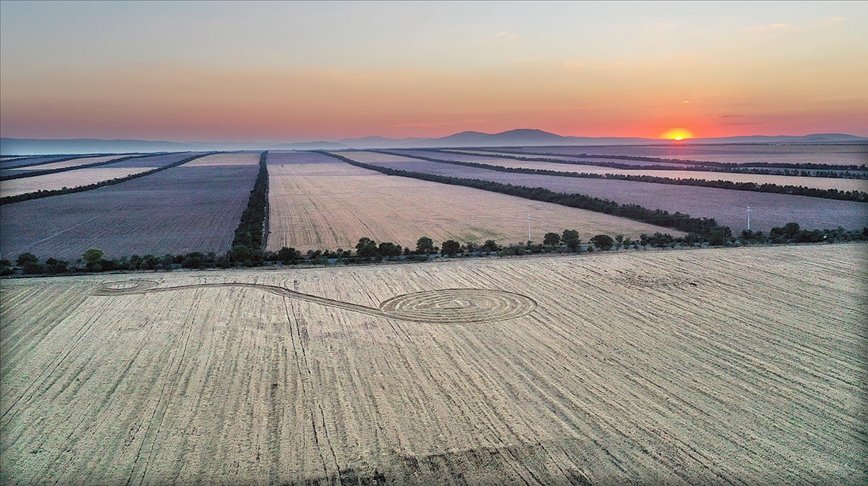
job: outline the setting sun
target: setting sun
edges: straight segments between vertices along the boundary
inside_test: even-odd
[[[682,140],[693,138],[693,134],[688,130],[681,128],[674,128],[662,134],[661,138],[668,139],[676,141],[684,141]]]

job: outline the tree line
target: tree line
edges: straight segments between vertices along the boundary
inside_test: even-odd
[[[695,233],[701,237],[708,237],[716,230],[721,229],[713,218],[695,218],[679,212],[671,213],[665,210],[657,209],[652,210],[635,204],[621,204],[609,200],[578,194],[558,193],[545,188],[521,186],[483,180],[438,175],[402,170],[359,162],[340,155],[324,151],[318,151],[323,154],[328,155],[353,165],[385,174],[412,178],[452,185],[471,187],[565,206],[594,211],[670,228],[689,233]]]
[[[503,257],[547,253],[582,253],[600,251],[695,247],[707,245],[716,246],[769,245],[796,243],[835,243],[851,241],[868,241],[868,226],[861,231],[848,231],[841,228],[830,230],[803,230],[798,223],[792,222],[780,227],[774,227],[767,235],[761,232],[744,231],[737,237],[721,230],[708,239],[700,239],[695,234],[677,238],[665,233],[641,234],[638,240],[620,235],[597,234],[583,243],[577,230],[565,229],[561,233],[551,232],[545,234],[541,243],[530,241],[517,244],[502,245],[490,238],[481,244],[446,240],[436,247],[431,237],[423,236],[416,241],[415,249],[390,242],[379,242],[367,237],[361,237],[353,249],[309,250],[304,253],[292,247],[285,247],[276,252],[262,251],[258,259],[240,260],[233,258],[231,250],[221,255],[211,252],[193,252],[181,255],[166,254],[161,256],[149,255],[106,259],[102,250],[95,248],[88,249],[74,262],[53,258],[42,261],[31,253],[21,253],[15,261],[0,260],[0,277],[19,273],[29,275],[50,274],[55,275],[87,272],[134,271],[169,271],[182,268],[188,269],[250,267],[269,265],[319,265],[338,264],[347,265],[402,261],[406,262],[427,261],[438,256],[448,258],[498,256]]]
[[[808,169],[825,170],[845,170],[864,171],[868,169],[865,165],[845,164],[792,163],[780,162],[752,162],[748,164],[729,163],[723,162],[641,156],[591,154],[565,154],[542,152],[511,152],[507,150],[497,150],[473,149],[482,152],[496,152],[498,157],[502,154],[511,154],[520,160],[555,161],[551,159],[530,158],[526,155],[541,155],[550,157],[589,158],[624,160],[629,160],[645,162],[685,165],[701,166],[720,169],[740,169],[746,166],[758,168]],[[654,168],[673,170],[671,165],[644,166],[629,165],[624,168],[643,169]],[[677,170],[709,170],[707,169],[691,169],[678,167]],[[450,152],[446,149],[433,149],[437,151]],[[585,165],[596,165],[596,162],[589,162]],[[561,160],[567,164],[572,162]]]
[[[253,187],[250,192],[247,206],[243,212],[238,226],[235,231],[230,253],[231,260],[241,262],[261,262],[263,258],[264,235],[268,206],[268,187],[269,181],[267,165],[268,150],[260,154],[259,169],[258,174]]]
[[[103,155],[112,155],[110,154],[55,154],[47,156],[39,156],[35,155],[27,156],[19,156],[16,158],[3,161],[5,163],[19,161],[23,159],[50,157],[58,157],[56,158],[50,158],[47,160],[43,160],[26,164],[18,165],[14,167],[10,167],[9,169],[23,169],[43,165],[67,161],[72,160],[77,158],[88,157]],[[126,155],[125,153],[115,154],[116,155]]]
[[[566,160],[559,157],[578,157],[566,154],[538,154],[546,157],[537,157],[505,152],[487,154],[471,153],[471,155],[512,159],[521,161],[558,163],[568,165],[595,166],[626,170],[666,170],[731,173],[739,173],[761,175],[777,175],[834,178],[859,179],[868,179],[868,172],[865,166],[844,165],[806,164],[801,165],[781,163],[755,163],[750,165],[730,163],[680,160],[672,159],[659,159],[659,161],[670,161],[669,165],[657,164],[644,165],[626,164],[593,160]],[[452,153],[467,154],[469,153],[445,149],[427,149],[447,154]],[[780,168],[765,168],[761,166],[781,165]],[[600,156],[604,158],[622,158],[622,156]],[[675,166],[670,164],[680,164]]]
[[[92,163],[74,166],[51,169],[34,171],[27,171],[10,175],[0,176],[0,181],[10,180],[44,175],[63,172],[80,169],[98,167],[117,163],[132,159],[166,154],[166,152],[160,153],[134,154],[106,161]],[[53,163],[77,159],[88,156],[78,156],[49,162]],[[15,170],[23,169],[25,167],[16,167]],[[45,165],[43,164],[33,164],[36,165]]]
[[[207,153],[194,155],[173,163],[147,171],[133,174],[127,176],[101,181],[86,185],[69,188],[65,187],[55,190],[41,190],[34,192],[26,193],[13,196],[0,197],[0,205],[41,198],[87,191],[128,181],[136,178],[143,177],[165,170],[182,165],[195,159],[216,153],[215,151]]]
[[[617,180],[675,185],[694,186],[746,191],[785,194],[861,202],[868,202],[868,192],[854,190],[848,191],[833,189],[820,189],[801,186],[781,185],[768,183],[760,184],[752,182],[739,182],[720,180],[710,180],[690,178],[673,178],[645,175],[613,174],[601,174],[581,172],[564,172],[547,169],[542,169],[507,167],[482,163],[439,159],[415,154],[410,157],[433,162],[493,170],[503,172],[581,178]],[[371,150],[375,152],[393,155],[404,155],[399,153],[382,150]]]

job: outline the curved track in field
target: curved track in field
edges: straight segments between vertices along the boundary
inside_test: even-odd
[[[278,286],[249,283],[207,283],[165,287],[160,287],[158,282],[146,280],[131,280],[119,282],[103,283],[92,295],[105,296],[132,295],[195,289],[233,287],[252,288],[278,295],[380,317],[392,318],[416,322],[458,324],[503,321],[527,315],[537,307],[536,300],[520,294],[498,290],[485,289],[457,288],[418,292],[400,295],[382,302],[378,308],[370,307],[303,293]]]

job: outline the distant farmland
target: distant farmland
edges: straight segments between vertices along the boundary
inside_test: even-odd
[[[4,258],[13,258],[22,252],[31,252],[42,258],[52,257],[76,259],[89,247],[99,247],[110,257],[202,251],[224,252],[229,248],[258,171],[259,153],[214,155],[154,174],[117,184],[88,191],[8,204],[0,206],[0,217],[4,223],[0,229],[0,247]],[[144,159],[132,159],[118,164],[161,166],[190,156],[190,153]]]
[[[384,484],[864,484],[868,478],[865,408],[866,380],[864,278],[866,244],[631,253],[325,269],[161,273],[139,276],[151,282],[129,282],[125,275],[2,280],[0,360],[0,481],[4,484]]]
[[[759,163],[777,163],[847,165],[868,165],[868,144],[745,144],[699,145],[686,143],[680,144],[630,146],[588,146],[510,147],[501,149],[504,151],[530,154],[555,153],[573,155],[617,155],[707,161],[742,164]]]
[[[0,181],[0,193],[4,196],[11,196],[44,190],[57,190],[66,187],[78,187],[102,181],[126,176],[147,171],[152,169],[145,167],[118,168],[108,167],[99,167],[97,168],[87,168],[57,173],[4,181]]]
[[[100,156],[76,158],[59,162],[49,163],[37,165],[30,167],[22,167],[0,170],[0,175],[4,176],[16,174],[29,173],[38,173],[46,170],[50,170],[62,168],[69,168],[84,165],[108,161],[124,157],[124,155],[108,155],[104,156]]]
[[[30,165],[37,166],[42,163],[46,163],[62,159],[67,159],[73,157],[68,155],[50,155],[46,156],[22,157],[21,158],[15,157],[4,160],[0,160],[0,170],[2,170],[19,167],[32,166]]]
[[[824,177],[812,177],[702,171],[677,170],[677,166],[672,170],[644,170],[624,169],[567,163],[528,161],[524,161],[494,156],[474,155],[435,151],[402,151],[402,153],[416,154],[439,159],[472,162],[505,167],[540,169],[557,171],[600,174],[642,175],[680,179],[700,179],[713,181],[720,180],[736,182],[750,182],[760,184],[771,184],[799,186],[822,189],[836,189],[846,191],[868,191],[868,180]]]
[[[353,166],[322,154],[270,152],[268,158],[270,207],[268,249],[276,251],[285,246],[301,249],[351,249],[362,236],[413,247],[420,236],[429,236],[438,244],[448,239],[464,242],[482,243],[491,238],[502,244],[527,241],[528,221],[530,215],[532,239],[541,243],[545,232],[560,232],[564,229],[576,229],[585,240],[598,233],[619,234],[635,238],[642,233],[666,232],[681,236],[677,231],[598,213],[473,189],[385,175]]]
[[[542,188],[564,193],[577,193],[609,200],[624,204],[637,204],[643,207],[685,213],[691,216],[715,218],[717,222],[739,232],[746,227],[746,206],[753,207],[751,227],[755,230],[767,231],[773,226],[782,226],[788,222],[795,221],[805,228],[835,228],[839,226],[849,229],[860,229],[868,225],[868,204],[864,203],[790,195],[627,181],[576,178],[557,176],[505,173],[492,170],[466,167],[369,152],[345,151],[341,155],[372,164],[402,170]]]
[[[191,153],[175,153],[143,157],[138,157],[93,168],[74,169],[62,172],[40,175],[36,171],[32,177],[0,181],[0,193],[3,197],[29,193],[41,190],[47,191],[77,187],[148,171],[158,167],[162,167],[189,157]],[[70,161],[41,165],[25,169],[19,169],[23,172],[38,169],[48,166],[52,168],[84,159],[75,159]],[[93,163],[98,161],[84,161],[70,166]],[[6,174],[14,172],[10,170]],[[110,158],[121,158],[114,156]]]

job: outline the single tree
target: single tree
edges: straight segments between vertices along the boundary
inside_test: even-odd
[[[94,266],[98,264],[102,259],[104,255],[103,251],[97,248],[91,248],[82,253],[82,258],[85,262],[89,268]]]
[[[610,249],[614,244],[614,240],[609,236],[604,234],[600,234],[595,236],[590,240],[597,248],[605,251]]]
[[[783,231],[784,235],[788,238],[794,238],[800,233],[801,229],[799,224],[795,222],[790,222],[783,227]]]
[[[417,240],[416,245],[416,253],[430,253],[434,251],[434,247],[433,240],[427,236],[423,236]]]
[[[397,245],[391,242],[381,242],[378,249],[380,255],[386,257],[393,257],[400,256],[402,249],[400,245]]]
[[[485,241],[482,247],[483,251],[495,252],[499,251],[501,248],[496,242],[496,241],[490,239]]]
[[[362,237],[359,241],[356,246],[357,254],[360,257],[364,257],[366,258],[379,256],[376,242],[366,237]]]
[[[27,252],[19,255],[16,261],[17,266],[26,268],[28,267],[37,265],[39,259],[31,253]]]
[[[563,242],[570,250],[570,251],[575,252],[579,250],[580,244],[579,233],[575,230],[564,230],[562,234],[561,238]]]
[[[561,240],[561,236],[556,233],[550,232],[544,235],[544,239],[543,243],[547,246],[554,246],[559,245]]]
[[[453,257],[458,253],[459,253],[461,249],[461,245],[457,241],[451,240],[446,240],[442,245],[442,249],[441,253],[448,256]]]

